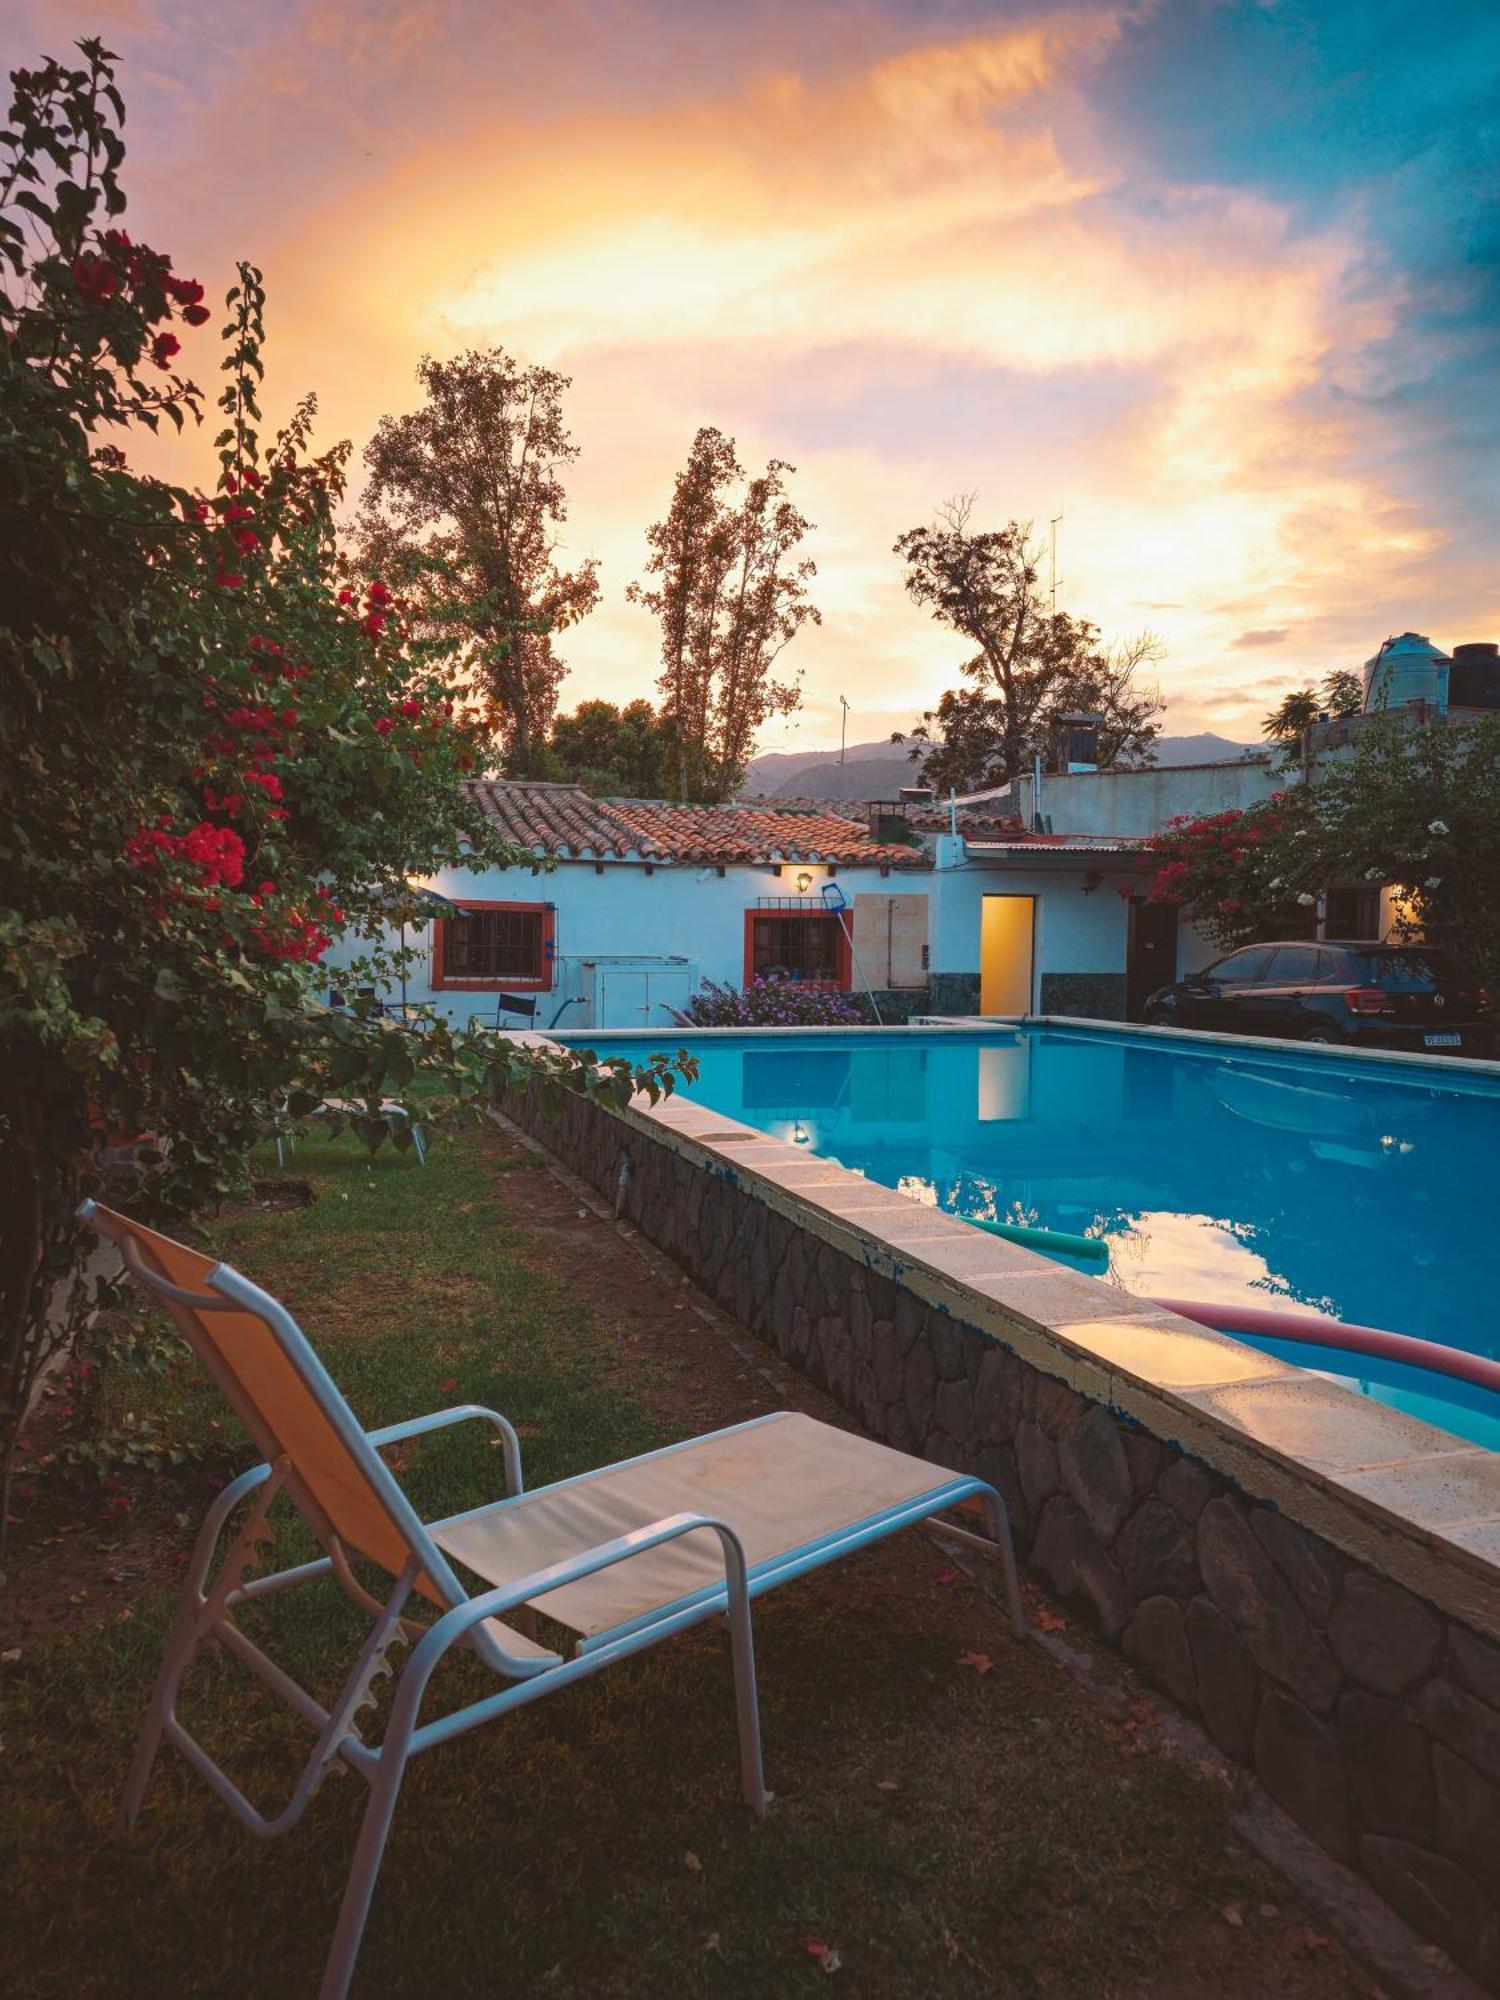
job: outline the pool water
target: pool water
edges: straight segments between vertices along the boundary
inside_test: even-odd
[[[1478,1072],[1079,1029],[1042,1027],[969,1033],[860,1031],[847,1036],[696,1034],[567,1037],[613,1057],[688,1046],[701,1068],[686,1094],[714,1109],[958,1216],[1031,1223],[1106,1240],[1109,1279],[1133,1293],[1317,1313],[1500,1356],[1500,1291],[1493,1265],[1500,1239],[1500,1077]],[[1482,1389],[1395,1364],[1259,1337],[1250,1343],[1492,1447],[1500,1449],[1500,1398]]]

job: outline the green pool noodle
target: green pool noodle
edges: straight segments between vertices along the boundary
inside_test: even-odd
[[[1044,1227],[970,1217],[965,1217],[976,1227],[1007,1240],[1045,1253],[1050,1252],[1108,1262],[1108,1243],[1102,1238],[1085,1236]]]

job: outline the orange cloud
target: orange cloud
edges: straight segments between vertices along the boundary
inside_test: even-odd
[[[974,489],[995,518],[1064,512],[1061,602],[1119,631],[1155,622],[1170,648],[1162,678],[1182,727],[1231,723],[1265,707],[1232,643],[1247,627],[1285,629],[1288,674],[1314,672],[1367,651],[1391,624],[1442,622],[1419,596],[1441,558],[1440,537],[1371,469],[1362,405],[1327,393],[1401,311],[1399,297],[1355,303],[1363,245],[1349,233],[1300,234],[1274,205],[1217,188],[1144,186],[1088,112],[1115,49],[1144,9],[1088,5],[979,36],[821,57],[776,51],[730,75],[636,98],[530,88],[534,75],[566,76],[569,45],[594,33],[588,9],[506,9],[520,88],[479,109],[458,76],[447,0],[381,10],[374,54],[348,0],[320,0],[233,85],[232,123],[271,101],[306,102],[308,74],[353,36],[353,100],[338,111],[359,153],[276,226],[262,254],[270,287],[273,385],[286,402],[308,385],[322,392],[326,432],[364,442],[382,411],[409,405],[417,356],[497,341],[575,375],[569,417],[584,454],[572,480],[571,544],[603,560],[604,607],[567,639],[568,696],[638,694],[654,680],[654,629],[622,596],[696,425],[713,421],[737,435],[745,455],[792,457],[799,498],[815,522],[824,624],[793,649],[806,672],[808,741],[834,730],[840,692],[858,698],[857,727],[870,734],[907,722],[945,686],[962,649],[903,600],[890,542],[950,492]]]

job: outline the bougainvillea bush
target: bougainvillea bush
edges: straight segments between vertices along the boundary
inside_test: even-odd
[[[1158,863],[1147,899],[1182,906],[1197,925],[1226,950],[1264,938],[1303,935],[1307,930],[1307,910],[1316,900],[1312,885],[1316,879],[1308,795],[1303,789],[1277,794],[1248,808],[1199,817],[1179,815],[1145,844]]]
[[[409,877],[452,863],[532,862],[499,846],[464,784],[488,744],[447,656],[407,641],[399,602],[382,582],[342,583],[333,533],[346,448],[312,455],[310,399],[269,444],[259,435],[263,297],[258,272],[242,264],[215,355],[203,287],[121,226],[122,107],[108,50],[85,41],[80,60],[13,72],[9,123],[0,136],[0,1072],[0,1453],[5,1453],[49,1349],[70,1327],[48,1320],[48,1301],[86,1299],[69,1280],[89,1251],[71,1219],[79,1197],[100,1187],[111,1153],[129,1172],[107,1190],[143,1213],[181,1213],[224,1191],[250,1143],[280,1118],[310,1111],[330,1089],[367,1100],[362,1137],[405,1141],[378,1114],[382,1094],[402,1095],[420,1066],[470,1094],[523,1056],[434,1029],[420,1038],[391,1023],[333,1013],[319,1002],[319,962],[335,940],[351,940],[373,978]],[[194,347],[223,377],[213,490],[189,492],[133,470],[126,453],[141,429],[197,422],[205,399],[180,369]],[[558,1079],[611,1092],[632,1080],[557,1057]]]
[[[1333,885],[1363,885],[1392,889],[1388,931],[1394,941],[1420,940],[1439,949],[1476,983],[1500,993],[1500,718],[1414,723],[1395,713],[1367,720],[1350,750],[1327,755],[1306,781],[1244,811],[1175,821],[1149,844],[1158,859],[1150,899],[1177,904],[1226,949],[1257,940],[1306,935],[1320,895]]]
[[[864,997],[818,985],[753,978],[742,988],[705,980],[685,1010],[695,1025],[712,1027],[775,1026],[864,1026],[872,1019]]]

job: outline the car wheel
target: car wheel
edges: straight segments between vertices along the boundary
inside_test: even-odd
[[[1301,1039],[1306,1043],[1326,1045],[1338,1045],[1342,1039],[1336,1032],[1330,1029],[1315,1028],[1304,1035]]]
[[[1144,1009],[1140,1017],[1140,1025],[1163,1026],[1168,1025],[1169,1018],[1165,1010],[1158,1007]]]

